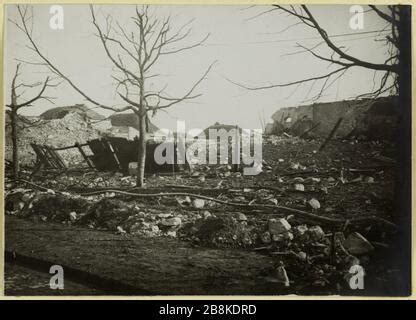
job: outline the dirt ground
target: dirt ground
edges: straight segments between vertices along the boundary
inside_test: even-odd
[[[264,137],[263,154],[263,172],[257,176],[245,177],[228,165],[199,166],[192,172],[177,172],[173,175],[148,176],[143,190],[134,188],[135,178],[117,173],[87,172],[44,172],[31,180],[34,184],[6,182],[6,213],[20,218],[16,221],[28,221],[24,232],[11,228],[6,235],[6,250],[24,251],[26,255],[33,256],[28,247],[48,247],[50,251],[39,251],[35,257],[50,261],[46,253],[54,252],[64,262],[75,268],[74,261],[70,259],[74,244],[79,254],[75,263],[104,267],[110,278],[121,272],[124,278],[118,280],[130,285],[136,281],[134,263],[140,267],[141,277],[169,277],[168,290],[148,284],[146,290],[171,294],[244,294],[311,294],[394,295],[401,291],[405,280],[398,238],[402,218],[395,205],[395,180],[396,172],[395,147],[392,143],[376,141],[332,141],[320,152],[321,140],[306,140],[292,137],[270,136]],[[353,290],[349,289],[350,269],[354,265],[361,265],[365,271],[365,290]],[[94,242],[74,240],[73,227],[89,239],[88,233],[112,235],[110,240]],[[107,257],[124,250],[123,257],[117,263],[108,261]],[[58,233],[46,233],[42,227],[51,224],[60,226]],[[13,239],[18,235],[26,239],[30,245],[17,245]],[[53,239],[53,243],[61,243],[60,251],[45,245]],[[195,266],[207,265],[203,272],[195,273]],[[164,248],[174,251],[162,253]],[[177,267],[178,272],[168,273]],[[121,237],[129,241],[117,241]],[[186,276],[187,271],[195,276]],[[197,252],[190,255],[189,250]],[[224,287],[224,281],[230,282]]]

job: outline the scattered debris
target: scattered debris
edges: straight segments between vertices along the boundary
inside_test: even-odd
[[[308,228],[307,232],[313,240],[314,240],[318,241],[323,239],[325,235],[325,234],[321,227],[319,226],[313,226]]]
[[[162,220],[161,224],[164,226],[174,227],[176,226],[180,226],[182,222],[180,218],[178,217],[173,217],[171,218],[170,218]]]
[[[70,219],[71,222],[75,222],[77,219],[77,215],[75,211],[71,211],[69,215]]]
[[[320,208],[320,206],[321,208],[320,203],[317,199],[313,198],[310,200],[308,201],[310,202],[308,202],[311,207],[311,208],[316,210]]]
[[[201,209],[204,208],[205,204],[205,201],[202,199],[194,199],[192,202],[193,207],[197,209]]]
[[[373,177],[366,177],[364,181],[367,183],[374,183],[375,182]]]
[[[359,233],[357,232],[353,232],[355,233],[352,233],[347,237],[343,243],[344,248],[351,254],[354,255],[363,255],[368,253],[374,250],[374,248],[372,244]]]
[[[248,220],[245,214],[241,213],[237,213],[236,216],[236,220],[240,222],[246,222]]]
[[[146,188],[141,189],[135,188],[135,177],[120,173],[86,171],[58,173],[48,172],[35,183],[27,180],[16,181],[6,181],[5,213],[25,217],[42,222],[53,222],[115,232],[128,236],[143,237],[170,237],[191,242],[200,247],[243,248],[275,256],[282,262],[271,270],[270,278],[286,286],[295,286],[304,273],[310,275],[313,286],[325,287],[336,278],[345,276],[347,266],[357,261],[358,255],[362,263],[372,259],[370,252],[384,249],[390,245],[385,235],[396,232],[390,210],[382,211],[391,206],[393,195],[387,192],[395,174],[388,168],[368,170],[381,145],[360,142],[354,144],[333,140],[327,144],[324,151],[316,152],[322,141],[318,140],[307,141],[296,137],[284,137],[270,136],[265,138],[263,172],[256,177],[246,177],[228,165],[193,166],[193,172],[177,172],[173,175],[151,175],[146,178]],[[328,152],[335,156],[328,157]]]
[[[295,184],[294,186],[294,190],[299,191],[305,191],[305,188],[303,184]]]

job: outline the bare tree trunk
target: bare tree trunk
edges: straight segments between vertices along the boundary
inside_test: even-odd
[[[140,129],[139,146],[138,158],[137,177],[137,186],[141,188],[144,184],[145,165],[146,159],[146,144],[147,140],[146,134],[147,136],[146,127],[146,112],[145,114],[141,113],[139,116]]]
[[[13,109],[10,114],[11,120],[11,129],[12,149],[12,155],[13,173],[14,179],[18,179],[19,177],[19,169],[20,171],[19,164],[19,159],[18,144],[17,123],[17,114]]]

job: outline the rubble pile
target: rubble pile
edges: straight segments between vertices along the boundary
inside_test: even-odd
[[[77,113],[69,113],[61,119],[45,120],[36,121],[33,125],[28,126],[20,130],[18,143],[20,154],[21,163],[24,165],[33,165],[36,160],[36,155],[31,147],[30,143],[44,144],[58,148],[78,143],[85,143],[86,141],[100,137],[99,131],[94,129],[84,120],[82,116]],[[71,149],[59,152],[67,163],[70,165],[76,164],[82,161],[82,157],[76,149]],[[12,155],[10,135],[7,135],[5,150],[5,157],[10,160]]]
[[[17,189],[6,196],[6,210],[8,214],[17,214],[41,222],[57,222],[77,226],[82,226],[99,230],[105,230],[132,236],[157,237],[172,237],[187,241],[192,241],[195,245],[222,248],[244,248],[258,251],[264,254],[269,254],[284,262],[286,277],[292,281],[298,279],[307,274],[315,286],[327,286],[333,276],[339,279],[347,275],[350,267],[356,264],[366,265],[375,249],[371,242],[358,232],[343,233],[338,231],[334,236],[319,225],[299,224],[294,217],[257,219],[257,217],[237,212],[228,214],[211,212],[206,210],[188,212],[179,210],[167,212],[145,206],[141,207],[136,201],[121,201],[108,194],[93,199],[65,194],[55,194],[51,191],[43,192]]]
[[[136,189],[134,176],[124,176],[120,173],[90,172],[69,175],[65,173],[53,176],[45,175],[40,182],[45,191],[22,185],[20,189],[6,185],[6,213],[31,218],[40,221],[50,221],[114,232],[130,237],[167,237],[189,242],[202,247],[231,248],[250,250],[276,257],[277,273],[272,280],[281,281],[289,286],[303,278],[312,279],[311,285],[322,287],[344,281],[350,267],[359,264],[365,267],[373,265],[373,256],[389,246],[389,240],[396,231],[374,223],[353,224],[354,219],[368,216],[381,217],[393,222],[394,161],[392,157],[395,147],[378,142],[348,141],[335,141],[327,146],[324,152],[318,152],[321,140],[306,141],[298,138],[270,136],[264,138],[263,157],[263,172],[257,176],[244,176],[230,165],[194,166],[193,172],[182,172],[167,176],[147,176],[146,188]],[[327,219],[343,219],[344,224],[330,224]],[[152,194],[148,197],[135,197],[134,193]],[[296,210],[306,213],[315,218],[296,214]],[[176,193],[170,196],[162,195],[170,192]],[[292,212],[283,209],[290,208]]]
[[[212,215],[208,210],[203,213],[204,217],[184,226],[181,230],[180,237],[183,239],[192,241],[206,246],[223,247],[252,247],[256,242],[258,235],[256,229],[259,227],[252,221],[251,226],[247,224],[248,219],[244,214],[238,213],[231,216],[222,215],[220,216]]]

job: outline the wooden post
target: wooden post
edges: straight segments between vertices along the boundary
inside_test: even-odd
[[[326,139],[320,147],[318,151],[322,151],[326,145],[332,138],[339,127],[343,119],[342,117],[340,118],[339,118],[335,125]]]
[[[112,145],[110,141],[106,139],[104,139],[104,143],[106,143],[109,148],[114,159],[117,164],[119,169],[122,170],[123,170],[123,169],[119,160],[116,153],[115,152]]]
[[[43,149],[41,146],[34,143],[31,143],[31,145],[36,154],[39,161],[39,162],[44,163],[46,167],[48,167],[53,168],[54,166],[45,154]]]
[[[57,163],[56,159],[53,157],[48,149],[45,145],[40,146],[40,147],[43,153],[48,160],[52,167],[56,169],[59,169],[60,167],[59,163]]]
[[[304,137],[307,134],[312,131],[320,125],[320,122],[319,122],[310,128],[304,131],[299,137],[300,138]]]
[[[44,147],[46,151],[49,155],[52,160],[55,164],[55,165],[58,169],[62,168],[66,168],[66,165],[63,159],[50,147],[46,145],[44,145]]]
[[[235,128],[236,130],[236,139],[235,143],[237,144],[233,147],[232,146],[232,151],[234,151],[234,153],[232,155],[232,164],[233,172],[238,172],[240,168],[241,157],[240,142],[240,134],[239,127],[237,124]],[[251,137],[248,138],[251,139]]]
[[[92,165],[91,159],[87,156],[79,143],[77,143],[79,142],[75,143],[75,147],[77,147],[80,153],[84,159],[87,163],[90,168],[94,168],[93,163]]]

